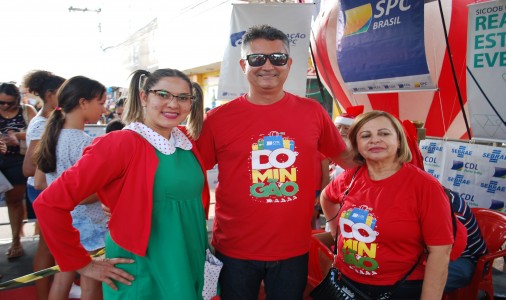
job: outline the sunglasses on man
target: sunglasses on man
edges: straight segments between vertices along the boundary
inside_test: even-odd
[[[287,64],[289,57],[289,55],[285,53],[274,53],[270,54],[253,54],[247,55],[245,60],[247,60],[249,65],[253,67],[259,67],[264,65],[268,59],[273,66],[283,66]]]

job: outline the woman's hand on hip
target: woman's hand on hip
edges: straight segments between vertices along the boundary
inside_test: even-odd
[[[100,281],[105,283],[110,286],[114,290],[118,289],[114,282],[116,281],[120,282],[126,285],[132,285],[131,281],[135,279],[133,276],[121,269],[115,267],[116,264],[123,264],[134,263],[134,260],[130,259],[120,258],[99,258],[92,260],[88,265],[76,271],[80,274]]]

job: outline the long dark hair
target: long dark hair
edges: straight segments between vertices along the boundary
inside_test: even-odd
[[[60,133],[65,121],[65,114],[70,112],[76,108],[79,104],[81,99],[88,101],[98,97],[101,98],[106,91],[105,86],[95,80],[82,76],[76,76],[65,81],[58,91],[57,95],[58,101],[58,106],[51,114],[49,118],[44,132],[34,156],[38,168],[45,173],[56,172],[56,147]]]
[[[192,83],[188,77],[182,71],[166,68],[168,69],[159,69],[151,73],[144,70],[138,70],[132,73],[130,82],[128,99],[125,106],[125,111],[122,118],[127,125],[133,122],[144,122],[144,111],[141,103],[140,92],[142,90],[147,94],[150,89],[161,79],[167,77],[175,77],[180,78],[187,82],[190,89],[197,96],[195,101],[191,104],[191,111],[189,115],[187,125],[188,133],[192,139],[197,139],[200,134],[203,122],[203,115],[204,113],[202,91],[198,85],[199,84]]]

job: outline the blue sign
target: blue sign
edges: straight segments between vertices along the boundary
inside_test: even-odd
[[[338,19],[344,19],[344,23],[338,24],[337,48],[337,58],[340,71],[345,82],[354,82],[428,74],[429,72],[426,60],[424,41],[424,1],[416,1],[400,0],[396,1],[376,0],[342,0]],[[407,88],[404,85],[398,88]]]

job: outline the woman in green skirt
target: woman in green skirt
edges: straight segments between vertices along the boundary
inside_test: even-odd
[[[35,209],[47,243],[62,271],[76,270],[82,274],[103,281],[104,299],[202,299],[204,276],[205,251],[208,246],[205,218],[208,210],[209,198],[206,175],[194,142],[200,133],[203,121],[203,108],[202,97],[195,96],[192,84],[188,77],[178,70],[170,69],[161,69],[152,73],[140,70],[133,73],[123,119],[127,125],[123,130],[115,131],[95,139],[92,145],[84,150],[82,158],[71,168],[66,171],[41,194],[35,203]],[[79,242],[79,235],[72,227],[70,212],[81,201],[93,193],[110,209],[109,233],[106,238],[106,259],[91,259]],[[177,126],[186,120],[186,127]]]

